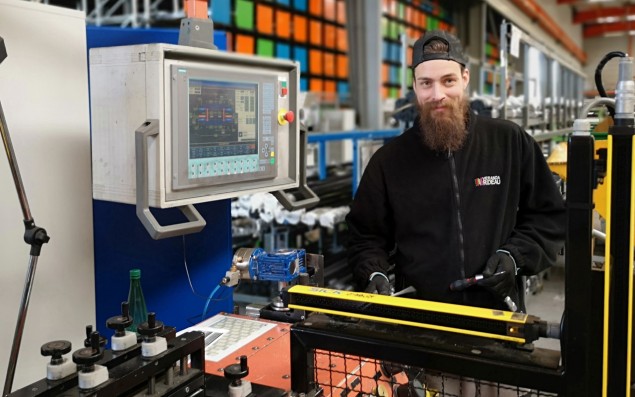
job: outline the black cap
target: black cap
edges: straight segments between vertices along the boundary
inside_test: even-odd
[[[468,59],[463,50],[460,40],[456,37],[446,31],[438,30],[429,30],[420,38],[415,43],[413,48],[412,69],[416,68],[420,63],[431,60],[452,60],[464,66],[468,65]],[[436,53],[424,53],[424,49],[432,40],[439,40],[448,44],[448,52]]]

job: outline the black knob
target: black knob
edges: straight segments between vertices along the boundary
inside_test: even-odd
[[[156,313],[150,312],[147,317],[147,322],[139,324],[137,328],[137,332],[141,335],[147,337],[154,337],[160,333],[164,328],[164,324],[160,321],[156,319]]]
[[[91,337],[93,333],[93,326],[91,325],[87,325],[85,335],[86,333],[86,338],[84,341],[84,346],[87,347],[91,347]],[[99,346],[105,346],[107,342],[106,338],[102,336],[100,336]]]
[[[239,385],[242,378],[246,377],[249,373],[249,369],[247,365],[247,356],[243,354],[240,358],[240,364],[233,364],[228,366],[224,368],[224,377],[232,382],[232,385]]]
[[[71,342],[62,340],[48,342],[41,346],[41,354],[44,356],[52,356],[51,360],[51,364],[54,365],[62,363],[62,355],[70,352],[72,347]]]
[[[119,316],[110,317],[106,322],[107,328],[115,330],[115,336],[120,337],[125,335],[125,329],[130,326],[133,322],[133,318],[129,314],[129,303],[125,300],[121,305],[122,314]]]
[[[73,362],[79,365],[83,365],[85,369],[93,365],[103,357],[103,350],[100,346],[101,337],[97,331],[92,332],[90,339],[90,347],[86,347],[78,350],[73,353]]]

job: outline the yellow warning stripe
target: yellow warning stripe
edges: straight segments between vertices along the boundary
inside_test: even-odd
[[[297,285],[289,288],[289,293],[295,293],[314,296],[389,306],[414,309],[463,316],[473,317],[481,319],[499,321],[508,323],[525,324],[528,318],[528,314],[468,306],[401,297],[397,297],[361,292],[337,290],[333,289],[311,286]]]
[[[523,338],[513,337],[505,335],[501,335],[450,327],[441,326],[389,318],[356,313],[352,313],[340,311],[293,304],[289,304],[289,308],[310,311],[342,316],[347,317],[351,317],[387,323],[392,323],[419,327],[423,328],[469,335],[514,342],[524,344],[526,340]]]

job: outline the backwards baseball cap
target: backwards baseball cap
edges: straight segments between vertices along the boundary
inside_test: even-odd
[[[415,42],[413,49],[412,65],[412,69],[416,68],[420,63],[431,60],[451,60],[456,62],[466,67],[468,63],[468,58],[464,53],[461,43],[457,37],[445,31],[439,30],[429,30]],[[425,48],[434,40],[442,41],[448,45],[448,52],[441,52],[425,53]]]

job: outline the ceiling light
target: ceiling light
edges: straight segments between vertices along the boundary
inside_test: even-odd
[[[620,19],[617,17],[599,17],[601,18],[597,18],[597,23],[611,23],[616,22]],[[635,19],[635,16],[633,16],[634,17]]]

